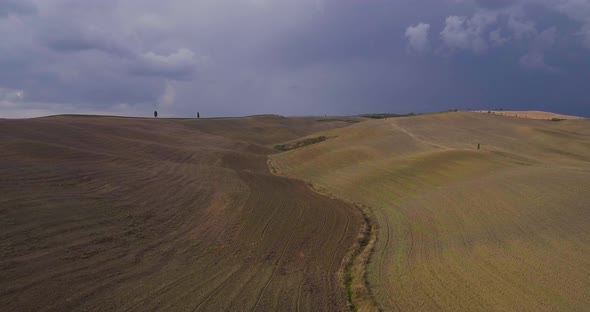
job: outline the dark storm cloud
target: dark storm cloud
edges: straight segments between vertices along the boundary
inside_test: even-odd
[[[167,77],[173,79],[183,80],[191,78],[192,75],[196,69],[197,64],[197,60],[195,60],[195,54],[189,49],[182,48],[175,52],[168,55],[160,55],[150,52],[140,55],[136,63],[131,67],[131,72],[138,75]]]
[[[37,10],[36,6],[28,0],[3,0],[0,4],[0,18],[5,17],[12,14],[19,15],[27,15],[36,14]]]
[[[506,7],[515,4],[519,0],[475,0],[476,3],[481,6],[485,8],[496,9]]]
[[[94,1],[57,0],[4,0],[0,7],[0,116],[12,116],[67,112],[101,112],[147,116],[156,107],[166,116],[194,115],[195,110],[210,115],[237,115],[261,113],[299,114],[349,114],[367,112],[401,112],[443,110],[454,108],[508,107],[518,109],[545,109],[590,116],[588,105],[590,100],[583,82],[590,74],[590,2],[575,0],[429,0],[365,1],[343,0],[208,0],[196,1],[116,0]]]
[[[44,31],[40,39],[46,46],[58,52],[79,52],[92,50],[101,51],[105,53],[118,55],[119,56],[131,56],[131,51],[121,43],[117,41],[108,34],[101,33],[97,31],[88,30],[86,31],[81,31],[78,29],[62,26],[62,28],[54,28]],[[74,27],[79,27],[78,25],[74,25]]]

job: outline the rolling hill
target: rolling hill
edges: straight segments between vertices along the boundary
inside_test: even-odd
[[[582,311],[589,306],[590,272],[590,120],[581,119],[555,121],[468,112],[459,112],[370,120],[358,118],[288,118],[266,115],[242,118],[192,119],[149,119],[89,116],[57,116],[24,120],[0,120],[0,305],[10,311],[123,311],[312,310],[459,311],[463,310]]]
[[[148,119],[88,116],[55,116],[26,120],[0,120],[0,305],[4,311],[157,311],[281,310],[285,311],[346,310],[348,305],[342,279],[342,261],[355,241],[362,221],[357,210],[352,205],[314,193],[304,182],[271,174],[266,161],[274,143],[294,139],[315,132],[349,125],[357,120],[317,120],[313,118],[286,118],[274,116],[201,120],[189,119]]]
[[[325,141],[270,156],[273,169],[280,174],[309,181],[318,189],[351,203],[369,207],[372,222],[377,228],[377,239],[366,269],[367,284],[379,309],[389,311],[584,311],[590,306],[590,157],[590,119],[553,121],[528,119],[471,112],[459,112],[366,121],[347,127],[320,132],[308,137],[328,137]],[[366,297],[354,304],[370,310]]]

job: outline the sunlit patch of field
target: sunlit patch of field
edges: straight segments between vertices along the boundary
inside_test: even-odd
[[[525,111],[491,110],[490,111],[486,110],[480,111],[475,111],[481,113],[491,113],[496,114],[502,116],[525,118],[537,119],[558,121],[563,120],[581,119],[581,117],[576,116],[559,114],[550,112],[538,111]]]
[[[586,120],[565,120],[558,122],[473,113],[446,113],[405,118],[394,118],[368,121],[345,128],[331,130],[316,134],[333,138],[323,142],[271,156],[273,165],[283,174],[304,179],[347,201],[360,203],[371,208],[374,222],[379,228],[377,243],[368,266],[368,284],[379,306],[385,310],[438,311],[470,311],[474,310],[537,311],[563,310],[584,311],[590,304],[590,195],[590,122]]]

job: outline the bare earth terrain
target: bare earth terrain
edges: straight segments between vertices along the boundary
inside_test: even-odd
[[[308,180],[316,187],[343,199],[370,207],[373,221],[378,226],[376,246],[367,266],[369,288],[379,307],[387,311],[587,311],[590,306],[590,119],[554,121],[517,118],[471,112],[460,112],[367,121],[348,127],[313,134],[329,138],[322,142],[271,156],[273,166],[282,174]]]
[[[304,182],[272,175],[267,168],[267,155],[274,151],[268,146],[323,130],[350,125],[345,121],[317,121],[313,118],[286,118],[267,116],[251,118],[204,120],[165,120],[80,116],[58,116],[26,120],[0,120],[0,306],[2,311],[215,311],[230,310],[289,311],[346,310],[348,306],[342,280],[338,276],[342,260],[359,233],[360,215],[351,205],[314,193]]]

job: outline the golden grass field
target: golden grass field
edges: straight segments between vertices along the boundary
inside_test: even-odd
[[[271,174],[266,164],[273,144],[298,138],[315,132],[348,125],[355,120],[344,121],[307,118],[260,117],[199,120],[191,119],[152,119],[82,116],[55,116],[24,120],[0,120],[0,311],[333,311],[349,309],[343,279],[343,260],[356,240],[362,223],[359,212],[352,205],[315,193],[304,182]]]
[[[490,111],[485,110],[481,111],[475,111],[481,113],[487,113],[489,112],[497,115],[514,117],[527,118],[537,119],[550,120],[554,118],[559,119],[567,120],[576,119],[581,119],[581,117],[559,114],[550,112],[538,111],[504,111],[506,110],[500,111],[492,110]]]
[[[557,121],[539,120],[470,112],[458,112],[365,121],[345,128],[332,129],[311,135],[329,137],[326,141],[271,156],[271,163],[279,174],[303,179],[329,194],[370,208],[372,221],[378,227],[376,244],[366,269],[369,289],[376,305],[384,311],[588,311],[590,304],[590,119]],[[372,310],[370,298],[364,297],[354,304],[362,310]]]

